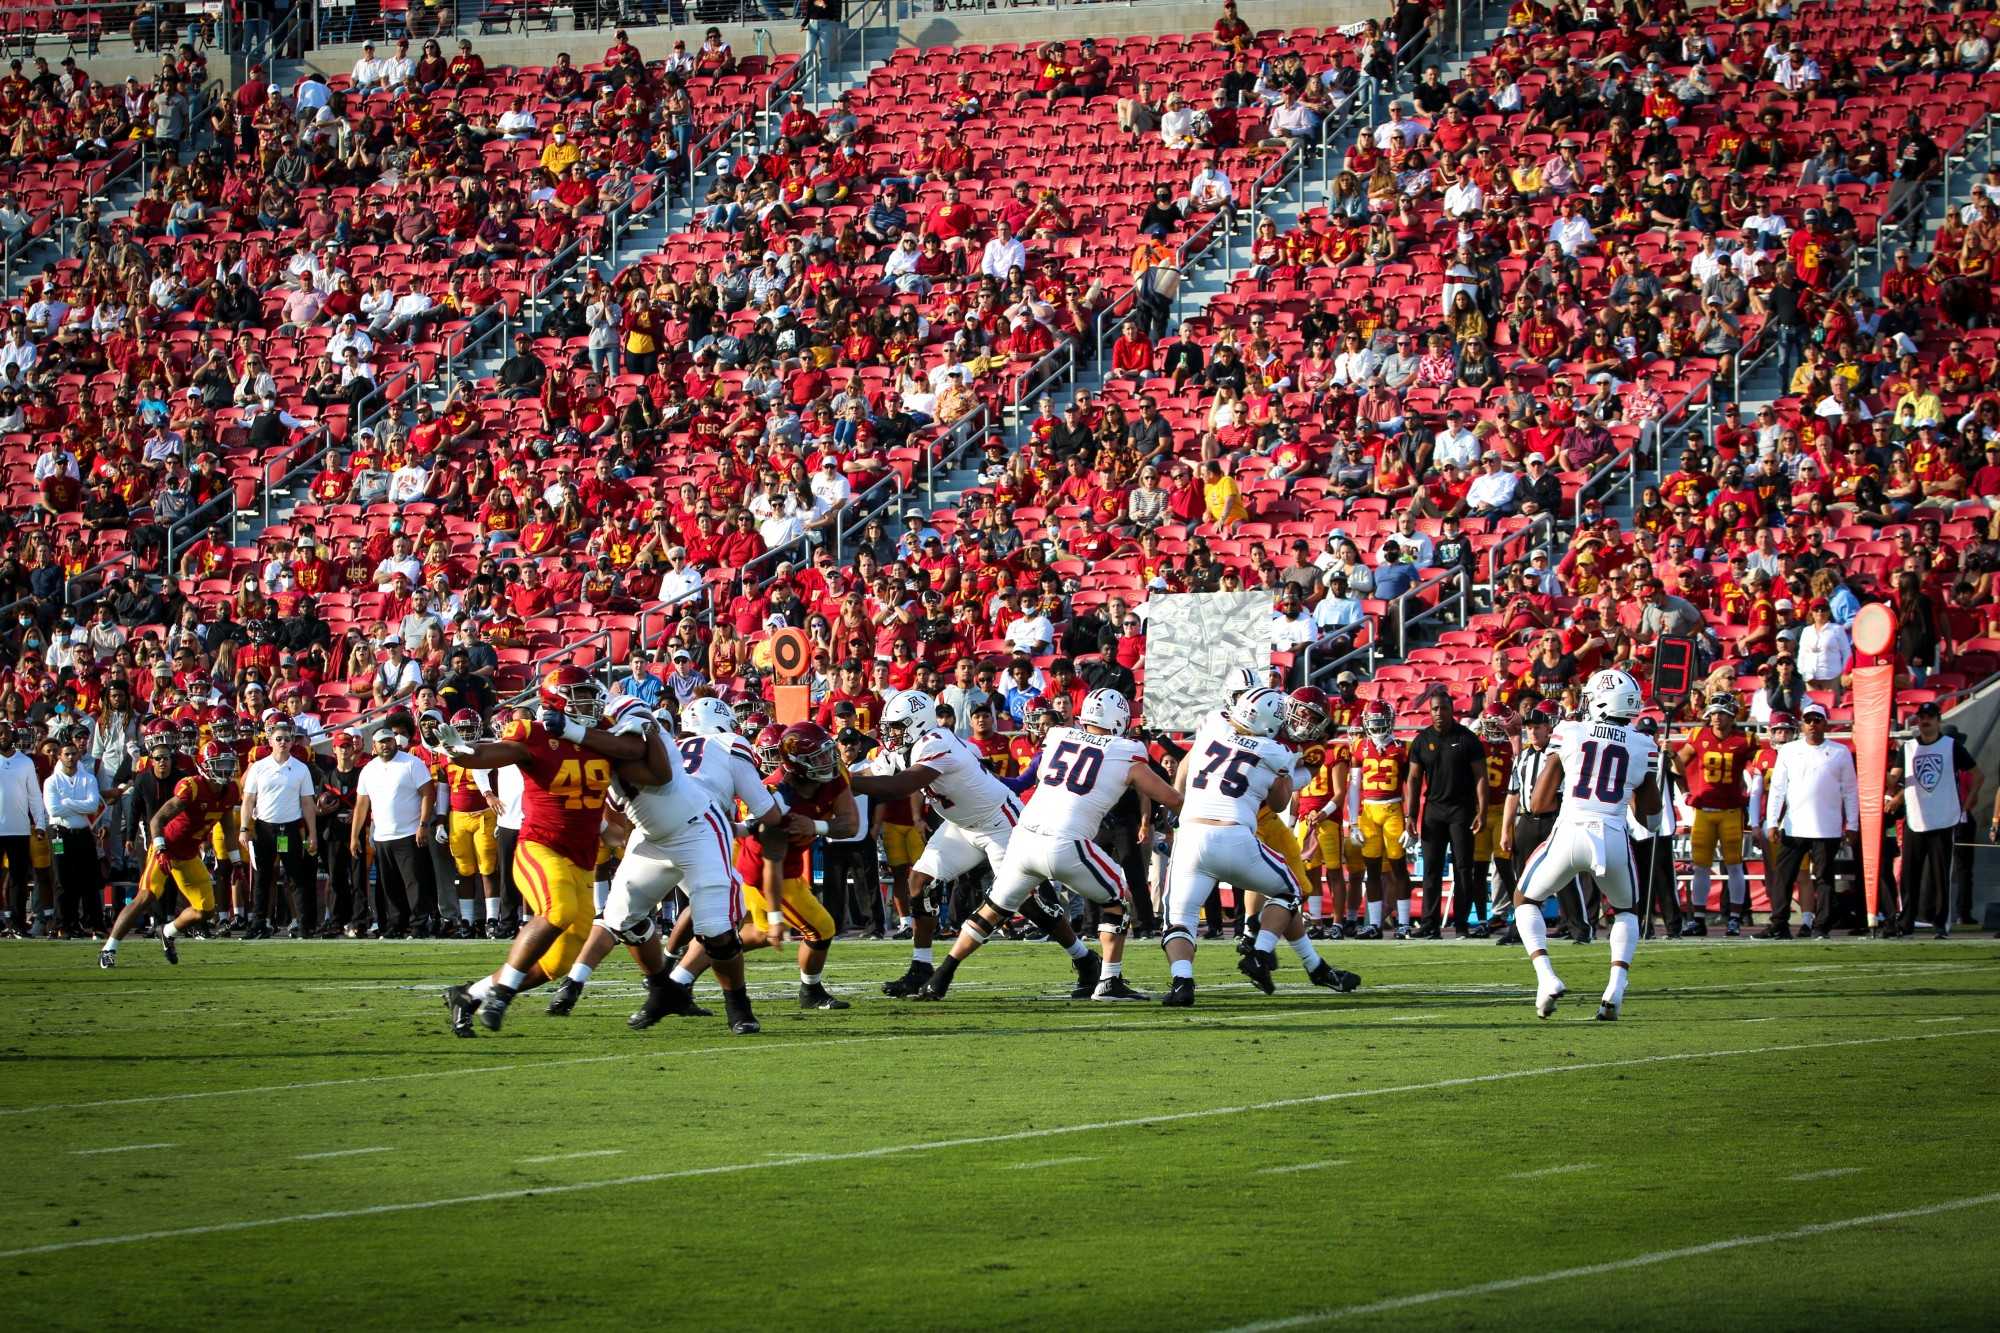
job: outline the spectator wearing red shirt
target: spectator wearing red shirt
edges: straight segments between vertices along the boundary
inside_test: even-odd
[[[961,201],[955,188],[948,186],[943,190],[940,203],[926,214],[922,225],[921,234],[927,238],[936,238],[943,250],[962,253],[969,247],[971,234],[978,226],[977,217],[970,207]]]

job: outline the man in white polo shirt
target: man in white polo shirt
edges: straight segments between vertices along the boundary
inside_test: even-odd
[[[405,933],[410,928],[413,891],[417,918],[428,923],[436,914],[436,892],[427,851],[419,847],[431,824],[435,795],[432,773],[422,761],[401,748],[396,732],[384,725],[373,734],[373,757],[360,774],[350,844],[353,855],[360,858],[364,833],[372,842],[382,904],[378,917],[384,938]]]
[[[1774,846],[1779,832],[1784,834],[1769,885],[1771,908],[1769,923],[1759,938],[1792,939],[1789,922],[1792,888],[1804,863],[1810,858],[1814,883],[1800,892],[1802,929],[1821,939],[1827,938],[1834,901],[1833,862],[1842,845],[1859,831],[1857,780],[1853,755],[1845,746],[1826,739],[1827,711],[1818,702],[1807,702],[1802,713],[1800,738],[1781,746],[1776,753],[1765,820],[1767,837]]]
[[[279,869],[283,868],[291,887],[293,918],[288,937],[299,938],[313,934],[318,926],[317,881],[317,809],[316,784],[310,768],[293,752],[297,737],[290,719],[281,715],[267,724],[262,755],[250,765],[242,781],[243,798],[238,817],[240,840],[254,849],[254,914],[248,938],[270,938],[270,899]]]

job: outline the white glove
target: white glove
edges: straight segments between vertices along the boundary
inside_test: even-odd
[[[1348,839],[1357,849],[1365,846],[1367,840],[1364,832],[1357,822],[1349,831]]]
[[[465,739],[456,727],[447,722],[436,723],[434,733],[438,747],[446,754],[454,758],[462,758],[471,754],[474,749],[473,745]]]
[[[1414,830],[1406,829],[1401,841],[1402,851],[1406,856],[1415,852],[1419,846],[1420,840],[1418,833]]]

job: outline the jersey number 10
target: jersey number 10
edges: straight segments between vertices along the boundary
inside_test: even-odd
[[[1581,743],[1581,764],[1570,794],[1580,799],[1595,798],[1608,803],[1617,803],[1623,796],[1629,770],[1629,752],[1620,746],[1601,746],[1596,740],[1587,740]]]
[[[1081,795],[1091,791],[1101,771],[1102,753],[1095,749],[1083,749],[1075,741],[1063,741],[1050,755],[1040,777],[1041,786],[1064,786],[1071,792]]]

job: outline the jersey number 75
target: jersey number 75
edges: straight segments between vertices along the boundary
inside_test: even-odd
[[[1192,780],[1191,786],[1206,790],[1211,784],[1211,778],[1215,777],[1215,786],[1222,796],[1233,799],[1243,796],[1249,788],[1249,776],[1258,761],[1254,752],[1226,747],[1219,742],[1211,742],[1202,755],[1207,761]]]

